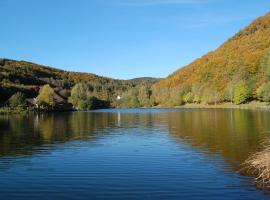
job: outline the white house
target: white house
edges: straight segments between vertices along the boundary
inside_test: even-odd
[[[117,98],[117,100],[121,100],[121,96],[118,95]]]

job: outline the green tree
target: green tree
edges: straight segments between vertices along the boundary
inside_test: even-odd
[[[251,93],[248,86],[245,81],[239,81],[235,86],[234,91],[233,100],[235,104],[240,104],[244,103],[251,97]]]
[[[120,107],[129,108],[136,108],[140,107],[140,103],[138,99],[138,95],[139,93],[138,88],[134,87],[136,88],[132,88],[128,90],[128,91],[123,94],[123,97],[121,101]]]
[[[201,99],[203,88],[200,84],[194,84],[192,87],[191,91],[193,94],[193,102],[196,103],[201,103]]]
[[[188,93],[183,96],[183,101],[186,103],[193,103],[194,99],[194,94],[191,92]]]
[[[5,78],[2,79],[2,84],[5,85],[9,84],[10,83],[9,79]]]
[[[169,90],[169,98],[164,98],[164,103],[163,105],[171,107],[175,106],[179,106],[183,105],[184,101],[183,103],[183,99],[182,97],[185,92],[186,92],[183,88],[175,87],[177,88],[173,88]]]
[[[171,94],[170,96],[171,92],[170,91],[172,90],[166,87],[158,90],[154,90],[152,94],[152,97],[151,97],[156,105],[166,105],[169,99],[171,99]]]
[[[25,104],[25,97],[23,93],[19,92],[18,92],[14,94],[13,94],[8,101],[10,106],[13,107],[17,107],[26,105]]]
[[[225,88],[223,96],[224,100],[228,102],[233,103],[234,91],[234,86],[233,82],[229,82],[231,83],[228,83],[227,87]]]
[[[211,87],[213,88],[208,88],[204,89],[201,100],[203,102],[201,103],[210,104],[215,104],[215,105],[220,102],[221,102],[221,96],[220,91],[219,93],[215,87]]]
[[[141,86],[140,87],[138,93],[138,100],[140,104],[141,107],[151,107],[151,103],[150,99],[151,95],[151,91],[149,87],[147,85],[143,85]]]
[[[261,62],[262,68],[263,66],[264,74],[265,78],[268,80],[270,80],[270,49],[269,49],[266,54],[263,58]]]
[[[85,83],[78,83],[72,88],[71,95],[69,99],[69,102],[72,103],[75,108],[79,110],[89,110],[94,108],[95,101],[96,99],[93,95],[91,91],[91,88]]]
[[[53,108],[55,105],[54,95],[54,91],[53,88],[49,87],[51,86],[47,84],[48,85],[45,85],[40,89],[39,94],[37,98],[37,104],[40,106],[47,108]]]
[[[257,89],[256,91],[258,99],[265,102],[269,102],[270,100],[270,82],[269,82],[265,84],[264,84]]]

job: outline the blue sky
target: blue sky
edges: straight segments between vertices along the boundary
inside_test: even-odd
[[[265,0],[0,0],[0,25],[0,57],[31,61],[37,63],[56,67],[67,70],[89,72],[109,77],[125,79],[144,76],[165,77],[174,71],[206,53],[216,48],[234,34],[247,25],[254,19],[270,11],[270,0]]]

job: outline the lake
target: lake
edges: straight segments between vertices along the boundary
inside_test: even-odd
[[[0,116],[0,199],[6,200],[19,199],[158,199],[252,199],[270,199],[270,195],[256,188],[253,183],[253,177],[239,171],[243,162],[252,154],[261,149],[261,143],[270,137],[270,111],[254,110],[204,109],[109,109],[89,112],[78,112],[5,116]]]

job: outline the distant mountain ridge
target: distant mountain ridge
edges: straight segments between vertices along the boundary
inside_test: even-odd
[[[129,81],[131,81],[135,83],[146,82],[151,83],[155,83],[161,80],[162,78],[147,77],[141,77],[137,78],[129,79]]]

